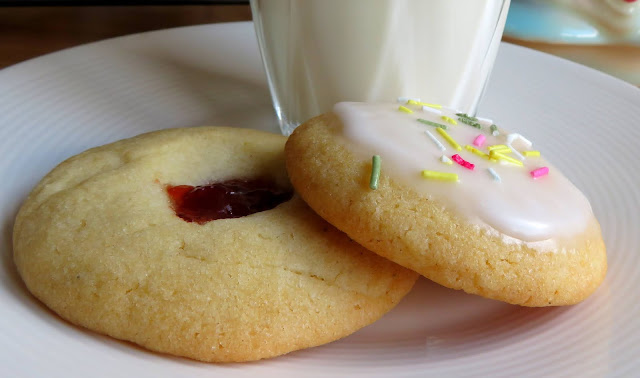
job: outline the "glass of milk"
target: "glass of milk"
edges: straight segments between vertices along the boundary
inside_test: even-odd
[[[289,135],[296,126],[317,115],[330,111],[335,103],[343,101],[378,102],[391,102],[403,96],[452,108],[474,115],[495,59],[504,27],[510,0],[251,0],[253,18],[274,105],[283,135]]]

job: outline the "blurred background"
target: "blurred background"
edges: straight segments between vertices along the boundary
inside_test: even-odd
[[[108,38],[134,33],[183,26],[221,22],[246,21],[252,18],[247,0],[142,1],[38,0],[22,0],[8,1],[0,0],[0,68],[61,49]],[[640,87],[640,1],[632,0],[512,0],[511,6],[503,40],[543,51],[593,67],[634,84]]]
[[[45,0],[22,0],[8,1],[0,0],[0,69],[27,59],[65,48],[113,37],[135,33],[168,28],[201,24],[252,20],[248,1],[221,1],[217,0],[181,1],[108,1],[72,0],[65,1]]]

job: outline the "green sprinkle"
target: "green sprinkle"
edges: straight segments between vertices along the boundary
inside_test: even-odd
[[[457,116],[459,116],[458,120],[468,125],[481,129],[482,127],[477,118],[469,115],[465,113],[456,113]]]
[[[471,120],[476,122],[479,120],[475,117],[467,115],[469,114],[464,113],[456,113],[457,116]]]
[[[417,121],[422,123],[425,124],[446,130],[447,130],[447,126],[446,125],[430,121],[424,119],[418,118]]]
[[[459,117],[458,120],[463,123],[479,129],[483,128],[481,127],[483,126],[479,123],[469,118],[461,117]]]
[[[498,128],[497,125],[493,124],[490,127],[491,132],[493,136],[498,136],[499,134]]]
[[[371,189],[375,190],[378,188],[378,184],[380,173],[381,159],[379,155],[373,155],[372,160],[372,170],[370,179],[370,183],[369,185]]]

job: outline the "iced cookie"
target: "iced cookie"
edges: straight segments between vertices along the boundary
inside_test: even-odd
[[[606,254],[598,223],[585,196],[538,152],[527,138],[503,130],[488,119],[476,118],[434,105],[411,100],[405,104],[338,103],[331,113],[314,118],[295,130],[286,145],[287,170],[295,189],[317,213],[365,247],[442,285],[510,303],[528,306],[564,305],[577,303],[592,293],[603,280],[606,270]]]
[[[241,361],[261,359],[337,340],[372,322],[394,307],[412,286],[418,275],[366,250],[314,214],[292,190],[284,167],[285,137],[252,130],[206,127],[159,131],[92,149],[61,163],[38,184],[19,211],[14,228],[14,260],[30,292],[68,321],[116,338],[131,341],[152,350],[207,361]]]

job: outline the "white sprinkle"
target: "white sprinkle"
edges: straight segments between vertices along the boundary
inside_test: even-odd
[[[426,112],[428,112],[436,115],[440,115],[442,114],[441,110],[437,109],[427,106],[422,106],[422,110]]]
[[[532,142],[525,138],[521,135],[517,133],[512,133],[507,136],[507,145],[511,145],[514,141],[518,139],[520,140],[528,146],[526,147],[530,147],[532,146]]]
[[[500,177],[495,171],[493,168],[488,168],[488,170],[491,175],[496,182],[501,182],[501,178]]]
[[[425,132],[429,137],[437,146],[441,151],[445,151],[446,149],[444,145],[429,131],[425,131]]]
[[[489,119],[480,117],[476,117],[479,123],[485,126],[491,126],[493,123],[493,121]]]
[[[512,143],[516,140],[520,140],[530,148],[532,144],[529,140],[525,138],[521,135],[517,133],[512,133],[508,135],[507,136],[506,145],[509,146],[514,154],[519,160],[524,161],[526,158],[516,149],[512,146]]]
[[[520,138],[528,147],[532,147],[532,142],[521,135],[520,134]]]
[[[512,152],[519,160],[524,161],[526,158],[516,149],[513,146],[509,145],[510,149],[511,147]]]
[[[415,102],[420,102],[420,100],[419,98],[403,97],[398,97],[397,100],[397,102],[405,104],[410,100],[417,101]]]
[[[444,106],[443,105],[442,109],[446,110],[455,114],[459,113],[463,113],[459,110],[448,107]]]
[[[452,166],[453,162],[451,159],[444,155],[441,155],[440,160],[441,162]]]

